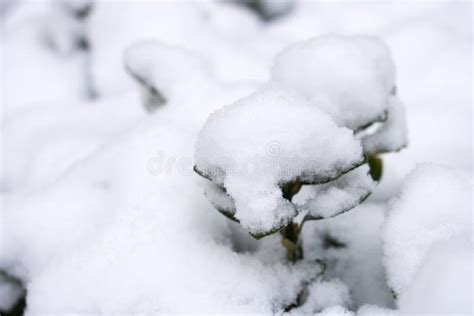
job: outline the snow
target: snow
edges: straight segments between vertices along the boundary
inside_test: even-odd
[[[85,98],[86,94],[84,69],[85,63],[85,57],[83,53],[77,51],[71,52],[71,35],[68,30],[73,22],[54,10],[47,10],[46,4],[41,2],[31,2],[19,5],[13,11],[11,16],[2,21],[2,60],[7,62],[2,62],[2,115],[21,109],[22,107],[49,102],[58,102],[72,97],[74,99]],[[64,50],[72,54],[71,56],[64,56],[48,45],[48,39],[55,42],[59,51]],[[59,24],[53,26],[53,22]]]
[[[295,44],[286,49],[277,56],[272,71],[272,78],[286,86],[299,92],[331,116],[339,126],[345,126],[351,129],[356,130],[373,122],[383,119],[388,107],[388,100],[390,92],[395,86],[395,74],[393,62],[387,47],[383,42],[376,38],[367,36],[343,36],[330,35],[315,38]]]
[[[427,313],[462,314],[472,314],[472,283],[470,279],[472,275],[472,243],[471,234],[469,233],[458,237],[454,237],[447,241],[442,241],[434,244],[425,257],[423,264],[407,289],[401,293],[398,302],[400,313]],[[455,293],[455,295],[446,295],[447,291]]]
[[[394,316],[398,314],[396,311],[378,306],[372,305],[365,305],[363,306],[357,310],[357,316],[378,316],[382,315],[389,316]]]
[[[370,195],[376,184],[369,175],[369,167],[364,165],[342,176],[338,179],[328,184],[325,184],[315,187],[314,197],[308,198],[302,207],[302,209],[307,211],[308,215],[314,218],[328,218],[349,210],[356,206]]]
[[[157,147],[166,145],[168,155],[191,154],[190,134],[170,125],[157,125],[154,119],[125,137],[111,144],[84,164],[77,167],[57,184],[36,198],[35,209],[41,206],[37,200],[75,202],[66,214],[61,206],[48,205],[38,211],[39,217],[25,216],[41,231],[18,229],[17,233],[5,232],[9,236],[19,238],[25,246],[12,249],[23,253],[15,256],[28,266],[29,275],[35,275],[28,287],[28,307],[30,311],[62,313],[113,313],[119,311],[124,313],[155,312],[190,312],[194,310],[230,312],[258,311],[267,313],[279,310],[296,296],[303,280],[319,272],[311,265],[287,266],[279,260],[267,259],[270,264],[264,264],[257,255],[236,255],[224,238],[228,230],[225,219],[211,209],[201,192],[201,179],[196,175],[181,173],[151,175],[146,167],[146,162]],[[96,227],[85,225],[91,221],[95,216]],[[51,223],[39,220],[55,217],[55,221]],[[186,304],[180,304],[183,295],[189,298]],[[5,256],[13,250],[4,249],[0,252]],[[29,230],[32,236],[20,236]],[[79,188],[90,190],[83,195]],[[15,245],[14,240],[7,240],[7,244]],[[75,240],[67,231],[75,232]],[[97,284],[98,277],[105,281]],[[68,237],[58,240],[64,233]],[[220,282],[208,282],[215,278]],[[114,196],[120,199],[106,199]]]
[[[418,2],[394,1],[368,2],[294,1],[258,1],[277,14],[265,20],[244,6],[222,1],[181,2],[148,0],[139,2],[47,0],[43,1],[1,1],[1,70],[0,277],[0,303],[0,314],[27,298],[25,315],[201,313],[295,314],[302,309],[321,315],[343,315],[472,314],[472,4],[468,2]],[[261,219],[260,205],[283,205],[281,215],[303,226],[300,240],[305,258],[290,264],[279,233],[257,240],[248,234],[249,229],[219,213],[252,221]],[[196,144],[211,112],[219,134],[209,135],[205,158],[225,151],[234,167],[249,167],[247,174],[211,169],[206,179],[194,173]],[[321,183],[334,166],[334,156],[347,155],[339,163],[347,167],[350,159],[362,163],[362,154],[383,154],[384,175],[376,186],[367,176],[365,164],[345,174],[333,171],[331,183]],[[304,185],[290,202],[282,198],[281,185],[313,167],[313,159],[321,167],[313,184]],[[312,203],[319,216],[330,217],[338,207],[353,209],[336,217],[306,222],[304,204]],[[159,90],[163,100],[151,94],[130,74],[131,70]],[[371,191],[370,197],[357,207],[351,202]],[[267,94],[268,103],[255,99]],[[255,192],[269,194],[255,199]],[[379,122],[360,130],[375,119]]]
[[[167,99],[180,92],[179,85],[186,81],[202,79],[199,77],[204,77],[209,76],[210,68],[205,59],[193,53],[181,48],[168,46],[158,42],[141,42],[131,46],[124,52],[124,59],[125,67],[130,74],[142,87],[148,98],[144,100],[146,107],[151,109],[166,102]]]
[[[60,178],[68,168],[97,151],[102,146],[124,130],[139,123],[138,122],[145,117],[133,94],[128,94],[90,104],[90,103],[75,102],[66,106],[60,103],[56,104],[39,104],[14,113],[5,117],[3,123],[2,162],[0,180],[2,191],[9,192],[14,192],[18,190],[27,191],[40,188]]]
[[[323,316],[352,316],[355,314],[354,313],[341,306],[334,306],[336,307],[331,307],[326,309],[319,313],[318,313],[314,315]]]
[[[395,95],[389,99],[389,105],[387,111],[387,119],[375,133],[365,136],[362,141],[363,142],[364,152],[369,155],[380,153],[399,151],[408,145],[408,139],[405,112],[405,107]]]
[[[104,0],[97,0],[90,18],[89,25],[91,46],[97,48],[92,51],[92,80],[99,94],[106,96],[111,95],[130,87],[130,82],[128,75],[123,67],[123,54],[126,49],[138,42],[158,40],[171,46],[178,46],[189,50],[205,58],[209,59],[219,79],[232,82],[245,80],[250,81],[265,80],[268,76],[268,70],[263,66],[259,55],[252,46],[247,43],[255,41],[254,37],[260,33],[260,24],[257,17],[248,12],[237,7],[215,1],[204,1],[197,3],[158,1],[144,1],[137,5]],[[120,21],[120,23],[111,23],[111,21]]]
[[[406,179],[401,194],[393,203],[385,225],[384,244],[385,263],[389,285],[399,296],[399,306],[402,311],[411,312],[423,311],[461,313],[471,311],[471,301],[472,297],[471,280],[465,276],[472,273],[472,248],[471,239],[472,217],[472,184],[467,176],[458,171],[453,171],[448,168],[436,165],[424,164],[418,166]],[[454,297],[444,295],[448,291],[459,293]]]
[[[277,85],[270,85],[250,96],[243,99],[212,114],[202,128],[196,146],[196,169],[220,185],[224,186],[228,194],[234,199],[236,208],[235,217],[253,234],[264,234],[283,226],[292,218],[296,216],[296,211],[293,205],[283,198],[279,184],[297,180],[316,184],[336,178],[343,173],[362,163],[363,159],[360,143],[354,138],[351,131],[344,128],[338,128],[328,116],[297,95]]]
[[[338,278],[349,287],[354,310],[365,304],[393,307],[394,301],[387,285],[385,271],[382,259],[383,253],[382,234],[386,205],[372,202],[369,200],[348,212],[330,219],[317,221],[309,221],[304,224],[302,233],[305,258],[312,260],[318,259],[323,260],[327,263],[327,269],[323,278],[329,281]],[[298,202],[298,195],[294,198]]]

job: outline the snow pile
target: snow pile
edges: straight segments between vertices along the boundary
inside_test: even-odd
[[[336,306],[328,308],[327,308],[321,312],[314,315],[321,316],[352,316],[355,314],[354,313],[347,309],[341,306]]]
[[[92,53],[92,78],[98,92],[103,95],[111,95],[129,87],[129,80],[123,66],[123,55],[125,50],[136,42],[153,39],[158,39],[171,45],[184,45],[190,38],[193,31],[201,27],[203,20],[199,13],[198,6],[188,5],[184,3],[177,3],[146,1],[142,2],[138,5],[132,5],[128,3],[112,2],[105,0],[98,0],[91,15],[90,24],[90,34],[91,46],[95,48]]]
[[[204,59],[182,48],[168,46],[161,43],[151,41],[134,44],[125,51],[124,56],[125,67],[130,74],[141,86],[144,91],[144,101],[146,108],[151,109],[162,104],[174,94],[180,93],[182,89],[177,89],[178,84],[201,77],[208,75],[209,71],[209,66]]]
[[[28,309],[37,313],[129,313],[213,311],[226,312],[277,312],[293,302],[301,289],[304,280],[317,276],[321,271],[306,263],[292,266],[285,265],[276,252],[264,258],[251,254],[236,254],[227,239],[228,229],[225,219],[211,210],[201,191],[203,179],[193,174],[189,164],[187,172],[173,172],[152,175],[147,168],[147,162],[157,148],[166,148],[166,154],[175,157],[192,154],[191,134],[170,124],[157,124],[158,118],[154,118],[132,132],[110,144],[83,163],[77,166],[58,182],[34,196],[29,196],[29,209],[15,209],[8,207],[5,213],[5,227],[13,227],[3,232],[7,236],[0,252],[2,267],[10,266],[23,267],[22,279],[28,280]],[[187,298],[186,304],[182,304],[183,296]],[[63,212],[66,204],[69,212]],[[220,282],[209,282],[216,278]],[[12,223],[18,223],[14,229]]]
[[[314,187],[314,196],[307,198],[302,208],[307,212],[307,216],[314,219],[328,218],[352,209],[366,199],[371,193],[375,187],[375,183],[369,175],[369,168],[366,164],[342,176],[338,179],[332,182]]]
[[[293,310],[294,314],[310,314],[322,311],[328,308],[338,306],[345,307],[349,307],[351,303],[351,300],[348,287],[344,283],[336,279],[331,281],[326,281],[316,282],[310,285],[305,303],[300,307]]]
[[[182,95],[172,97],[165,108],[160,109],[159,116],[146,118],[133,94],[122,95],[92,104],[75,104],[75,108],[60,106],[42,106],[16,116],[9,116],[5,123],[4,160],[2,167],[2,187],[6,197],[2,204],[3,236],[0,254],[1,267],[16,266],[15,274],[25,280],[47,266],[54,257],[64,255],[73,247],[93,239],[105,226],[109,225],[117,212],[114,195],[128,199],[127,186],[134,183],[127,177],[131,162],[126,160],[131,149],[137,147],[136,143],[130,141],[122,151],[114,150],[119,142],[130,138],[152,137],[157,133],[156,140],[139,142],[147,152],[135,162],[135,167],[140,169],[139,175],[146,179],[151,176],[178,172],[186,181],[192,173],[192,151],[196,135],[209,113],[223,104],[249,93],[249,88],[230,85],[224,86],[209,77],[205,82],[200,78],[199,84],[179,85]],[[202,196],[200,185],[192,184],[197,195]],[[169,161],[174,161],[176,169],[168,169]],[[166,155],[161,162],[157,156],[157,151]],[[175,143],[180,145],[179,150],[174,150]],[[206,104],[200,101],[206,96]],[[153,191],[157,187],[149,183]],[[185,187],[181,183],[175,187]],[[160,127],[155,132],[154,126]]]
[[[5,117],[2,130],[2,163],[0,167],[0,188],[5,192],[27,191],[37,189],[58,179],[73,165],[97,151],[105,144],[128,128],[137,124],[144,118],[143,112],[135,99],[135,94],[128,94],[91,103],[76,102],[66,105],[60,103],[56,104],[37,104],[32,110],[29,106],[22,111],[15,112]]]
[[[272,79],[284,85],[297,91],[330,115],[339,126],[345,126],[353,130],[357,130],[374,122],[383,120],[386,114],[390,94],[395,85],[394,66],[388,49],[383,42],[374,37],[362,36],[338,36],[333,35],[318,37],[295,44],[286,49],[277,56],[272,71]]]
[[[427,164],[418,166],[407,178],[399,198],[393,203],[385,226],[384,241],[385,262],[389,284],[398,295],[398,302],[401,312],[422,312],[466,313],[471,311],[472,292],[470,275],[472,275],[472,243],[471,239],[472,219],[472,184],[464,174],[439,166]],[[445,293],[456,292],[454,296]]]
[[[230,5],[217,1],[203,1],[190,3],[161,1],[144,1],[137,5],[99,0],[95,4],[89,23],[91,47],[95,48],[92,52],[92,79],[99,94],[106,96],[112,95],[130,87],[130,81],[123,65],[123,54],[126,49],[138,42],[156,40],[171,46],[178,46],[193,52],[211,61],[212,67],[219,78],[227,81],[256,80],[264,80],[268,78],[268,70],[254,46],[249,44],[258,41],[261,29],[260,22],[252,13],[235,6]]]
[[[351,131],[344,128],[338,128],[328,116],[299,96],[276,85],[271,85],[256,93],[216,112],[211,115],[201,130],[196,147],[195,159],[197,171],[224,187],[235,202],[236,208],[235,216],[245,228],[255,235],[268,233],[286,225],[290,219],[297,215],[294,206],[282,196],[280,185],[296,180],[306,183],[316,184],[332,180],[359,165],[363,162],[362,150],[359,142],[354,139]]]
[[[392,310],[378,306],[372,305],[364,305],[357,310],[357,316],[382,316],[380,315],[389,316],[394,316],[398,315],[397,311],[393,310]]]
[[[387,113],[387,119],[377,131],[362,138],[364,152],[369,155],[380,153],[392,152],[397,151],[407,146],[408,140],[405,113],[405,107],[395,95],[389,99],[389,103]]]

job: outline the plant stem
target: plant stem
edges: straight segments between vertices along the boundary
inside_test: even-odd
[[[303,252],[302,243],[299,237],[301,231],[300,226],[292,221],[290,221],[286,227],[281,230],[282,238],[282,245],[286,248],[287,252],[287,257],[290,262],[295,262],[303,258]],[[283,197],[288,200],[291,201],[294,195],[296,195],[300,190],[302,186],[302,183],[298,181],[294,181],[286,184],[282,187]]]
[[[282,245],[286,248],[287,252],[287,257],[290,262],[295,262],[303,258],[303,250],[301,241],[299,238],[300,230],[298,224],[291,222],[282,230],[283,239],[282,237]]]

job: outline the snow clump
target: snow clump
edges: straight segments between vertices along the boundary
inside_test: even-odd
[[[380,40],[374,37],[364,36],[343,36],[327,35],[297,43],[285,49],[276,57],[272,72],[272,79],[297,91],[330,115],[339,126],[344,126],[353,130],[357,130],[385,118],[388,107],[390,95],[395,90],[395,68],[388,47]]]

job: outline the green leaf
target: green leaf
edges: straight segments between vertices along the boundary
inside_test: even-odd
[[[370,155],[368,158],[368,162],[370,169],[370,174],[372,178],[374,181],[378,181],[381,179],[383,172],[383,160],[376,155]]]

